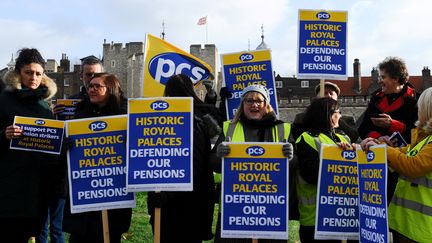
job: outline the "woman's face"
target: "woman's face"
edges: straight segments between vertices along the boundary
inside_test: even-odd
[[[21,81],[23,86],[33,90],[38,88],[40,86],[42,79],[44,71],[43,67],[40,64],[36,63],[30,63],[32,64],[24,65],[21,69],[19,75],[20,75]]]
[[[332,128],[336,128],[339,127],[339,121],[341,117],[341,113],[339,109],[338,109],[334,111],[333,111],[331,115],[331,122]]]
[[[267,112],[266,108],[266,104],[264,96],[257,92],[248,92],[245,97],[243,101],[243,111],[246,118],[253,120],[259,120],[261,119],[265,116]]]
[[[385,94],[397,93],[399,92],[398,88],[400,85],[400,84],[397,78],[391,78],[384,70],[380,70],[380,75],[378,81],[382,88],[382,92]]]
[[[91,103],[95,104],[99,106],[103,106],[107,103],[109,96],[108,90],[102,78],[101,77],[97,77],[97,78],[92,79],[87,87],[87,90]]]

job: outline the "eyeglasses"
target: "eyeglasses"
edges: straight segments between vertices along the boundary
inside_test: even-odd
[[[85,73],[84,76],[86,76],[87,78],[91,78],[96,74],[92,72],[89,73]]]
[[[257,104],[259,106],[263,105],[265,101],[263,100],[262,100],[246,99],[244,100],[245,104],[250,105]]]
[[[106,87],[106,86],[96,83],[92,83],[88,85],[87,86],[87,90],[91,90],[89,89],[93,88],[97,90],[100,90],[101,88]]]

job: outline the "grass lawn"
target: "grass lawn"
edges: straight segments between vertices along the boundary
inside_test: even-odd
[[[132,223],[129,231],[126,235],[125,233],[122,242],[127,243],[149,243],[153,242],[152,232],[151,227],[149,223],[149,216],[147,212],[146,193],[141,192],[136,194],[137,196],[137,207],[133,210],[133,214]],[[300,242],[299,240],[298,229],[299,225],[297,221],[290,221],[289,230],[289,242]],[[213,231],[215,231],[217,216],[217,207],[215,213],[213,224]],[[213,243],[213,239],[209,241],[204,241],[207,243]]]
[[[131,226],[129,232],[123,235],[122,243],[153,243],[153,238],[151,226],[149,223],[150,216],[147,212],[147,205],[146,200],[147,196],[145,192],[141,192],[136,194],[137,200],[137,205],[135,209],[133,209],[132,220]],[[298,229],[299,225],[297,221],[289,221],[289,242],[300,242],[299,240]],[[217,216],[217,207],[215,213],[213,224],[213,231],[215,231]],[[204,241],[207,243],[212,243],[213,239],[209,241]],[[68,235],[66,235],[66,239],[68,239]]]

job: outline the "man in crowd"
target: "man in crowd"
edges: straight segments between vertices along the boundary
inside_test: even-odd
[[[342,115],[341,119],[339,121],[339,128],[336,130],[345,134],[350,138],[351,142],[356,142],[359,137],[356,126],[354,116],[346,116]],[[303,112],[296,115],[292,125],[293,129],[292,134],[296,140],[306,129],[303,124],[303,119],[306,112]],[[324,92],[324,96],[326,96],[335,99],[333,100],[338,100],[338,96],[340,95],[340,88],[336,84],[326,81],[324,86],[325,88]],[[320,91],[320,85],[318,84],[315,88],[316,97],[319,97]]]

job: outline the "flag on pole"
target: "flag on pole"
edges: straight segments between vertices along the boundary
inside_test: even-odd
[[[207,20],[207,16],[203,17],[202,17],[198,20],[197,25],[206,25]]]

